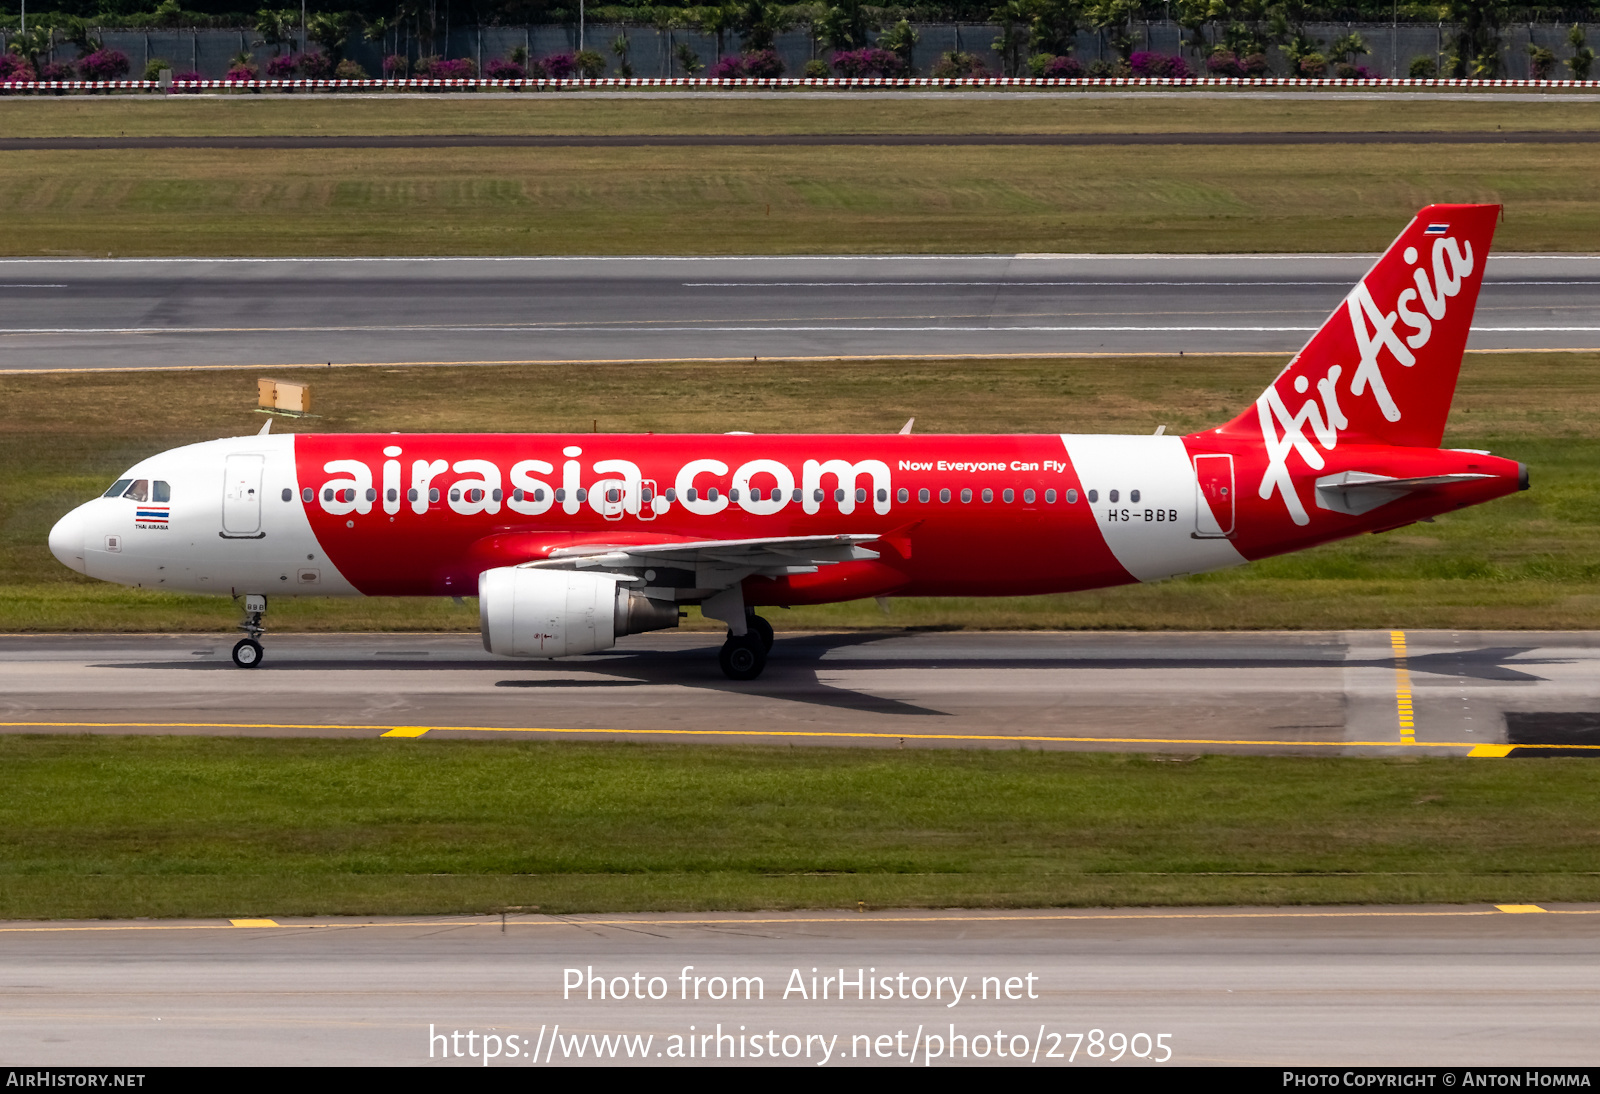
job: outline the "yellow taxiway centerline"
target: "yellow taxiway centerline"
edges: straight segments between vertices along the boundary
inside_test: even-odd
[[[1202,912],[1126,912],[1005,915],[911,916],[853,912],[794,917],[752,917],[649,919],[593,918],[547,914],[532,918],[508,918],[505,926],[572,927],[587,929],[606,927],[876,923],[894,924],[1080,922],[1150,920],[1234,920],[1357,918],[1477,918],[1532,912],[1554,915],[1600,915],[1600,909],[1548,909],[1531,905],[1498,905],[1491,908],[1452,910],[1373,910]],[[239,926],[272,925],[282,930],[384,928],[502,927],[497,914],[469,919],[437,919],[367,923],[335,922],[297,923],[239,920],[216,923],[159,924],[154,923],[30,926],[0,926],[0,933],[52,933],[130,931],[234,930]]]
[[[251,729],[372,731],[383,737],[416,738],[432,733],[467,732],[542,734],[599,734],[619,736],[770,738],[907,740],[1021,743],[1058,743],[1259,747],[1356,748],[1425,748],[1466,750],[1471,757],[1504,757],[1514,750],[1543,748],[1600,752],[1600,745],[1553,744],[1486,745],[1475,742],[1422,742],[1321,740],[1305,741],[1189,738],[1116,737],[843,731],[628,729],[479,726],[414,726],[276,723],[154,722],[0,721],[0,728],[140,729],[145,728],[242,730]]]

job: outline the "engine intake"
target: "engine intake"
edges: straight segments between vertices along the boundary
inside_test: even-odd
[[[484,649],[498,655],[529,658],[552,658],[593,652],[612,647],[619,636],[678,626],[679,615],[676,603],[653,600],[627,588],[619,575],[508,567],[485,570],[479,577],[480,627]]]

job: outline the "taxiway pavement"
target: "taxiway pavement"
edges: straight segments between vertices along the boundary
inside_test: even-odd
[[[613,651],[557,661],[513,661],[486,654],[476,635],[268,635],[263,667],[241,671],[229,659],[232,636],[0,636],[0,732],[31,732],[443,738],[658,740],[884,747],[1027,747],[1288,753],[1529,755],[1560,748],[1600,756],[1600,632],[944,633],[885,630],[877,633],[780,633],[764,676],[747,684],[725,680],[715,663],[716,633],[668,632],[626,637]]]
[[[1600,1010],[1600,907],[1553,905],[1516,911],[1476,907],[836,912],[556,917],[524,915],[390,920],[265,920],[0,924],[0,1061],[21,1065],[436,1065],[518,1067],[609,1064],[773,1064],[799,1065],[1155,1066],[1164,1043],[1174,1065],[1593,1065]],[[859,998],[853,982],[839,998],[840,973],[845,981],[889,979],[893,998]],[[729,999],[734,976],[760,979],[754,999]],[[684,1051],[691,1031],[698,1039],[695,1059],[670,1057],[675,1042]],[[591,998],[590,975],[606,979],[607,996]],[[1143,1058],[1106,1051],[1130,1039]],[[484,1060],[485,1034],[498,1055]]]
[[[1044,355],[1068,353],[1292,353],[1327,319],[1374,256],[969,255],[941,256],[630,258],[0,260],[0,370],[623,361],[880,356]],[[1500,255],[1491,256],[1469,349],[1600,348],[1600,256]]]

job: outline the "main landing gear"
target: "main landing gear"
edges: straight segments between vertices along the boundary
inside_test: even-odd
[[[746,633],[742,635],[729,634],[725,643],[719,652],[719,665],[728,678],[741,681],[752,680],[760,676],[765,667],[767,656],[774,644],[774,632],[770,623],[752,611],[746,611]]]
[[[233,647],[232,658],[236,666],[243,668],[258,668],[264,656],[264,650],[259,640],[263,633],[262,619],[267,607],[266,596],[258,594],[246,594],[245,599],[245,620],[237,625],[248,636],[241,640]]]

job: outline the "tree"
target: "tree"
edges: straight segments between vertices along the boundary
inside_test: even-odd
[[[702,32],[713,35],[715,40],[717,60],[721,60],[725,46],[725,34],[734,27],[739,15],[738,10],[731,6],[720,5],[700,8],[697,12],[695,22]]]
[[[680,43],[676,46],[675,55],[676,61],[686,76],[693,77],[706,68],[704,64],[688,43]]]
[[[992,47],[1001,58],[1003,75],[1016,77],[1022,68],[1023,53],[1029,40],[1031,14],[1026,0],[1009,0],[991,12],[990,20],[1000,26],[1000,35],[994,40]]]
[[[1131,20],[1138,10],[1137,0],[1091,0],[1084,8],[1084,15],[1090,26],[1104,34],[1109,45],[1118,52],[1125,62],[1132,53],[1133,39],[1131,32]]]
[[[254,29],[262,38],[261,44],[271,47],[275,56],[281,55],[284,44],[293,45],[298,16],[298,12],[288,9],[270,9],[262,8],[256,14]]]
[[[776,35],[790,28],[794,22],[793,16],[781,5],[771,0],[746,0],[739,10],[737,27],[742,37],[741,47],[745,52],[762,51],[775,48]]]
[[[307,37],[322,47],[325,54],[335,64],[341,58],[356,21],[355,13],[346,11],[335,13],[317,13],[309,16],[307,22]]]
[[[872,28],[865,9],[860,0],[840,0],[840,2],[828,7],[818,25],[821,36],[832,50],[849,50],[868,46],[868,33]]]
[[[630,46],[626,33],[619,33],[610,46],[611,51],[618,59],[618,73],[620,77],[628,78],[633,76],[633,69],[628,59],[628,55]]]
[[[896,53],[904,63],[904,72],[909,73],[914,72],[913,63],[914,49],[920,37],[907,19],[901,19],[898,23],[881,35],[878,42],[878,47]]]
[[[92,36],[89,32],[89,27],[84,20],[73,15],[67,19],[63,29],[64,39],[78,49],[80,57],[97,52],[103,48],[103,40]]]
[[[1446,9],[1449,18],[1459,24],[1452,41],[1453,49],[1449,74],[1454,78],[1497,79],[1501,72],[1500,18],[1503,8],[1499,0],[1449,0]]]
[[[1584,27],[1575,23],[1567,35],[1566,42],[1574,48],[1574,55],[1566,63],[1572,73],[1574,79],[1587,80],[1595,57],[1595,51],[1587,45]]]

